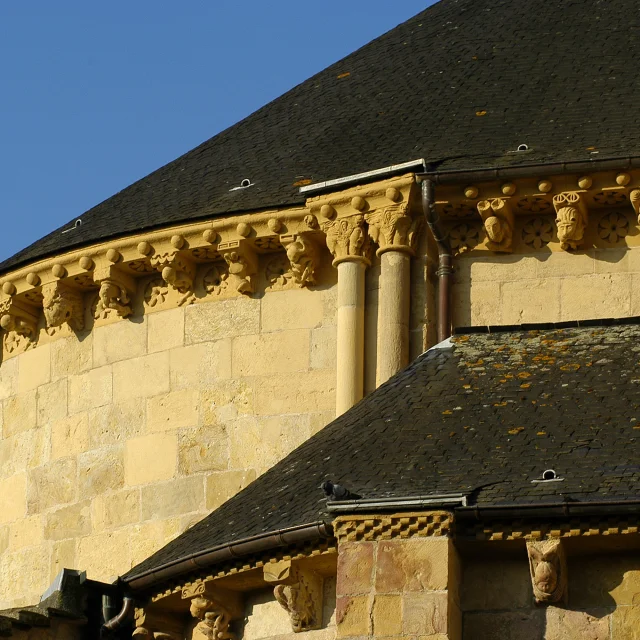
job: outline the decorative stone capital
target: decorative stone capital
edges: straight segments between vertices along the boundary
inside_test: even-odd
[[[132,635],[137,640],[183,640],[184,636],[184,625],[180,618],[172,616],[163,612],[153,611],[142,608],[136,608],[135,613],[135,628]]]
[[[232,620],[242,617],[243,611],[240,596],[236,593],[218,589],[212,583],[198,582],[182,589],[182,599],[190,599],[190,612],[193,617],[200,621],[196,628],[198,632],[211,640],[234,640],[235,635],[228,629]]]
[[[264,576],[265,582],[274,585],[274,595],[276,599],[289,615],[293,631],[297,633],[320,628],[322,624],[322,613],[323,581],[319,575],[309,570],[303,570],[297,565],[288,560],[275,563],[270,563],[264,566]]]
[[[377,256],[389,250],[405,252],[415,256],[415,243],[422,219],[420,217],[412,218],[408,213],[408,202],[402,201],[396,203],[392,203],[365,214],[365,219],[368,225],[368,233],[374,243],[378,244]],[[399,197],[403,196],[398,191]]]
[[[295,284],[301,287],[315,284],[315,279],[316,271],[319,265],[319,251],[314,242],[309,238],[308,234],[303,233],[296,235],[284,235],[280,237],[281,244],[285,247],[291,270],[292,279]]]
[[[346,217],[325,221],[322,225],[322,229],[325,233],[327,246],[333,257],[333,265],[335,266],[345,261],[360,261],[370,266],[370,244],[363,213]]]
[[[49,331],[62,327],[66,322],[72,330],[79,331],[84,330],[84,312],[83,297],[80,292],[59,281],[55,281],[42,286],[43,304],[43,308],[46,326]]]
[[[149,260],[153,269],[160,272],[164,281],[184,296],[179,301],[180,306],[191,299],[196,271],[196,265],[190,258],[180,253],[181,243],[176,241],[178,247],[164,252],[156,252],[149,256]]]
[[[501,198],[480,201],[477,205],[478,211],[482,219],[487,236],[489,240],[488,244],[488,248],[493,251],[500,252],[511,252],[512,248],[514,221],[514,214],[508,199]]]
[[[562,540],[548,540],[546,541],[527,541],[527,549],[534,596],[536,604],[567,603],[568,590],[567,565]]]
[[[583,241],[584,234],[588,221],[588,215],[587,208],[579,191],[559,193],[553,197],[553,202],[557,215],[556,221],[557,227],[557,234],[563,250],[577,250]]]
[[[6,332],[4,340],[5,347],[10,354],[19,349],[25,350],[35,345],[37,339],[38,311],[35,307],[11,297],[0,302],[0,327]]]
[[[224,285],[224,289],[228,294],[235,295],[251,295],[254,291],[254,285],[252,276],[258,271],[258,262],[256,254],[250,244],[246,241],[240,241],[235,240],[218,244],[218,251],[222,256],[227,266],[227,271],[222,281]]]

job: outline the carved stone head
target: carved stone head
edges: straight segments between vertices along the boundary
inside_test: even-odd
[[[584,218],[578,208],[571,206],[567,206],[562,208],[558,211],[556,220],[558,232],[558,239],[560,240],[562,248],[566,249],[569,248],[576,249],[583,238],[585,229],[585,223]]]
[[[506,223],[496,216],[491,216],[486,219],[484,224],[489,240],[494,243],[499,244],[502,242],[505,236],[505,229]]]

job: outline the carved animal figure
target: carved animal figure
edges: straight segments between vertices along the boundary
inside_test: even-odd
[[[108,279],[101,282],[98,306],[96,312],[97,315],[102,315],[104,311],[111,310],[115,310],[118,315],[124,318],[132,314],[132,310],[130,303],[130,299],[126,290],[114,281]]]
[[[291,265],[291,269],[295,282],[302,286],[315,283],[315,253],[313,245],[308,241],[300,237],[288,245],[286,252]]]
[[[577,207],[571,206],[565,206],[558,211],[556,220],[558,232],[558,238],[561,243],[562,250],[572,249],[577,249],[583,239],[586,223],[583,216]]]
[[[274,590],[274,594],[276,599],[285,610],[289,613],[293,631],[297,633],[313,628],[315,625],[313,604],[308,590],[302,582],[291,585],[277,585]]]
[[[66,321],[72,329],[81,330],[84,328],[84,312],[82,296],[74,291],[67,289],[62,289],[56,287],[44,292],[43,301],[43,307],[44,315],[47,327],[51,329],[61,327]]]

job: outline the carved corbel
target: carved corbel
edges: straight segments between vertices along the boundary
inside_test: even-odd
[[[83,297],[81,293],[60,281],[55,281],[42,286],[43,302],[43,308],[46,326],[49,331],[54,330],[66,323],[73,330],[80,331],[84,329],[84,310]]]
[[[477,205],[478,211],[483,221],[484,227],[489,241],[487,246],[490,250],[498,252],[511,252],[512,248],[514,221],[514,214],[508,200],[503,198],[496,198],[498,199],[479,201]]]
[[[535,602],[540,605],[560,602],[567,604],[568,590],[567,565],[562,540],[549,540],[547,541],[527,541],[527,548]]]
[[[100,287],[98,299],[95,312],[95,319],[106,318],[112,311],[122,318],[126,318],[132,314],[132,309],[131,302],[136,290],[136,284],[134,278],[120,270],[114,266],[110,266],[100,269],[96,269],[93,275],[94,280]]]
[[[218,252],[221,254],[227,265],[228,275],[226,278],[226,287],[228,291],[240,294],[250,295],[254,292],[253,275],[257,272],[258,264],[257,256],[248,242],[235,240],[218,244]]]
[[[561,243],[562,250],[576,250],[582,242],[588,221],[588,214],[587,209],[580,192],[565,192],[553,196],[553,202],[557,215],[556,221],[558,238]]]
[[[287,256],[291,266],[291,273],[294,281],[298,286],[302,287],[315,284],[315,273],[319,263],[319,252],[314,242],[309,238],[307,234],[301,234],[297,235],[284,235],[280,237],[281,244],[285,247]]]
[[[368,225],[368,233],[374,243],[378,244],[377,256],[389,250],[402,251],[415,256],[415,243],[421,222],[421,217],[412,218],[408,213],[408,202],[403,201],[379,208],[365,215],[365,220]]]
[[[193,617],[200,621],[196,628],[198,632],[210,640],[234,640],[235,636],[229,629],[232,620],[241,618],[243,614],[243,608],[240,594],[216,588],[212,583],[198,582],[183,589],[181,598],[190,600],[190,612]]]
[[[155,270],[160,272],[164,281],[173,288],[183,295],[177,304],[182,305],[191,299],[193,295],[194,280],[196,273],[196,265],[192,260],[180,253],[180,249],[185,241],[178,236],[171,239],[174,249],[161,253],[156,252],[149,256],[149,260],[151,265]]]
[[[5,340],[5,344],[7,349],[10,353],[22,346],[27,349],[35,345],[37,339],[38,311],[35,307],[14,298],[10,298],[0,302],[0,326],[7,334]]]
[[[637,189],[630,192],[630,201],[638,219],[639,224],[640,222],[640,189]]]
[[[183,640],[184,636],[184,624],[180,618],[156,611],[152,611],[141,608],[136,608],[135,613],[135,628],[132,635],[137,640]]]
[[[369,264],[370,243],[363,213],[331,220],[327,220],[322,223],[322,229],[325,233],[327,246],[333,257],[333,265],[335,266],[347,260],[358,260]]]
[[[264,566],[263,573],[265,582],[274,586],[274,595],[276,599],[283,608],[289,614],[293,631],[297,633],[321,628],[322,622],[323,594],[323,581],[319,575],[309,570],[304,570],[290,561],[283,561],[275,563],[270,563]]]

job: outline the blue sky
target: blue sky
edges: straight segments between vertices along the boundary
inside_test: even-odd
[[[321,3],[214,0],[111,0],[105,3],[79,0],[0,2],[0,221],[0,261],[244,117],[298,83],[434,3],[430,0],[325,0]]]

